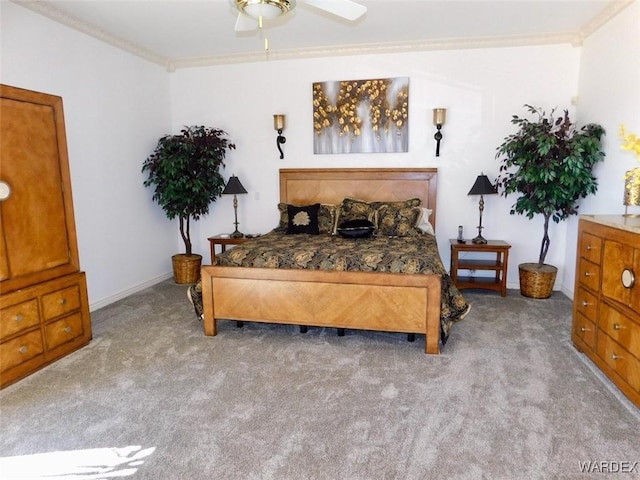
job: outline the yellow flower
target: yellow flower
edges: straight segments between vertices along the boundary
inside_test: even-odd
[[[623,140],[621,148],[624,150],[628,150],[633,152],[636,156],[639,162],[640,160],[640,138],[636,135],[631,133],[627,133],[625,125],[624,124],[620,126],[620,136]]]
[[[631,133],[627,133],[625,125],[624,124],[620,126],[620,136],[623,141],[621,147],[624,150],[628,150],[632,152],[636,155],[638,161],[640,162],[640,137]],[[630,190],[635,187],[640,187],[640,167],[637,167],[626,172],[624,176],[626,188]]]

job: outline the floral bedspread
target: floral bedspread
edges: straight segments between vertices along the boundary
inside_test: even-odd
[[[339,236],[299,234],[289,235],[274,230],[267,234],[250,240],[216,256],[215,265],[270,268],[386,272],[413,274],[438,274],[442,277],[441,302],[441,338],[444,345],[446,341],[452,324],[460,319],[468,309],[468,304],[444,268],[434,236],[426,233],[415,236],[401,237],[385,237],[373,236],[368,238],[348,239]]]

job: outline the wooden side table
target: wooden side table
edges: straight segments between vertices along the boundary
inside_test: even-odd
[[[242,237],[232,238],[228,235],[219,234],[207,238],[210,244],[211,263],[213,264],[215,260],[215,246],[219,244],[221,248],[221,252],[226,252],[226,245],[238,245],[244,243],[249,239],[246,237]]]
[[[506,284],[510,244],[500,240],[490,240],[485,244],[475,244],[468,240],[464,243],[460,243],[455,239],[450,239],[451,251],[451,259],[450,274],[455,285],[460,289],[482,289],[498,291],[502,296],[506,296]],[[460,258],[460,254],[464,252],[495,254],[495,259],[472,259]],[[495,271],[495,276],[482,277],[469,275],[461,276],[457,273],[461,270],[488,271]]]

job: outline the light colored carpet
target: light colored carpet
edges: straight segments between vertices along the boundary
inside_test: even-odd
[[[295,326],[248,324],[240,330],[231,322],[220,322],[218,337],[206,337],[185,296],[185,287],[167,281],[93,313],[94,339],[89,346],[0,392],[0,477],[9,478],[16,469],[29,478],[56,473],[58,478],[94,479],[127,476],[134,479],[496,479],[606,478],[610,475],[580,473],[588,462],[640,462],[640,417],[570,344],[571,301],[558,292],[547,300],[528,299],[511,290],[505,299],[494,293],[466,292],[473,309],[465,320],[455,325],[441,356],[424,355],[424,336],[409,344],[405,335],[349,331],[341,338],[332,330],[310,328],[308,334],[300,334]],[[612,478],[639,478],[637,465],[633,473]]]

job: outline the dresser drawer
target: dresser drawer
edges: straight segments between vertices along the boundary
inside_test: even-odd
[[[576,310],[585,316],[590,320],[595,323],[597,321],[598,303],[598,297],[579,286],[578,292],[574,301]]]
[[[83,335],[82,317],[80,313],[78,312],[51,323],[45,326],[45,338],[47,350],[51,350],[63,344],[71,341]]]
[[[600,269],[599,265],[593,263],[581,258],[579,264],[579,269],[578,273],[579,277],[579,282],[594,291],[598,291],[600,287]]]
[[[623,304],[629,308],[636,311],[640,310],[640,285],[637,278],[626,285],[623,281],[623,272],[625,272],[633,278],[640,276],[640,249],[618,241],[607,239],[604,244],[603,260],[602,287],[602,294],[607,297]]]
[[[612,339],[606,335],[602,334],[598,337],[597,348],[597,355],[628,384],[636,392],[640,392],[640,361]]]
[[[581,257],[586,259],[594,263],[599,265],[601,262],[602,240],[600,237],[584,232],[583,232],[581,237],[580,244],[580,248],[579,253]]]
[[[639,325],[622,313],[603,302],[600,308],[599,323],[599,327],[610,337],[626,349],[640,360],[640,325]]]
[[[79,287],[75,285],[42,296],[43,317],[45,321],[49,320],[79,309],[80,307],[80,294]]]
[[[580,313],[579,312],[573,322],[573,335],[581,340],[592,350],[595,350],[596,338],[596,325],[585,316]]]
[[[0,309],[0,338],[5,338],[39,324],[38,303],[36,298],[7,307]]]
[[[38,330],[28,333],[9,341],[0,344],[1,372],[3,373],[37,356],[42,354],[44,350],[41,332],[39,328]]]

